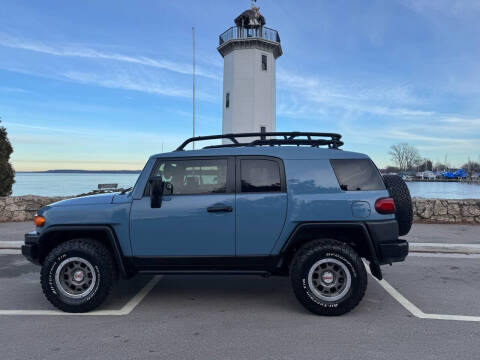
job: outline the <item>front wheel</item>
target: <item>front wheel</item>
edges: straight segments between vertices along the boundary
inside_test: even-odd
[[[47,256],[43,264],[41,272],[41,285],[46,298],[57,308],[66,312],[78,313],[90,311],[99,306],[107,297],[116,278],[116,268],[111,253],[99,242],[88,239],[74,239],[61,244],[54,248]]]
[[[306,309],[318,315],[335,316],[344,314],[356,307],[363,297],[367,286],[367,276],[364,264],[356,252],[349,246],[335,240],[323,239],[310,242],[297,252],[290,267],[290,276],[294,292],[297,298]]]

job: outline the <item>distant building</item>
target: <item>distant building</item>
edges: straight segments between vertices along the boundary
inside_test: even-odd
[[[223,134],[230,133],[272,131],[276,131],[276,84],[275,67],[276,59],[282,55],[282,51],[279,34],[276,30],[265,27],[265,19],[260,13],[258,7],[252,5],[251,9],[245,11],[234,20],[235,25],[219,36],[219,45],[217,49],[224,59],[223,94],[223,113],[222,130]]]

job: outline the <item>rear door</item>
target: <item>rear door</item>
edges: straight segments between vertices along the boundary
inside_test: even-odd
[[[283,162],[279,158],[256,156],[244,156],[236,158],[236,251],[237,256],[260,255],[269,255],[283,228],[285,220],[287,207],[287,195]]]
[[[131,225],[130,230],[134,257],[147,257],[152,258],[170,256],[204,256],[235,255],[235,194],[234,181],[235,165],[233,157],[212,157],[208,158],[200,158],[158,159],[151,176],[156,177],[162,176],[165,185],[161,208],[151,208],[150,199],[147,188],[142,199],[133,201],[131,212]]]

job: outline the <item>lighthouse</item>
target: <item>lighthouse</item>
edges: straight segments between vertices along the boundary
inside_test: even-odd
[[[227,30],[219,36],[219,45],[217,49],[224,60],[223,89],[223,111],[222,130],[223,134],[232,133],[257,132],[268,132],[276,130],[276,79],[275,75],[276,59],[282,55],[282,51],[279,34],[276,30],[266,27],[265,18],[261,15],[258,7],[252,4],[251,8],[243,12],[234,20],[235,25]]]

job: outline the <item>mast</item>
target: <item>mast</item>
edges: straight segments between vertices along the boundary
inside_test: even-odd
[[[192,91],[193,91],[192,112],[193,120],[192,118],[193,125],[192,123],[193,133],[193,137],[195,137],[195,84],[195,35],[195,29],[196,28],[192,27],[192,32],[193,52],[193,87]],[[192,146],[194,150],[195,148],[195,144],[193,141]]]

